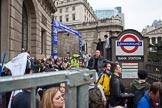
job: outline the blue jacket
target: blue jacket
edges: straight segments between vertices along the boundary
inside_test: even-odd
[[[148,91],[146,91],[144,95],[138,103],[137,108],[154,108],[151,103],[150,98],[148,94]]]

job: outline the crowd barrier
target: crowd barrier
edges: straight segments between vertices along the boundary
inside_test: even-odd
[[[31,104],[31,108],[36,108],[36,93],[35,91],[38,86],[56,84],[60,84],[58,83],[65,82],[66,84],[65,108],[88,108],[89,106],[89,97],[88,87],[89,83],[94,82],[96,77],[95,76],[95,71],[82,68],[78,68],[74,69],[65,71],[60,71],[48,72],[38,73],[30,75],[18,76],[1,77],[0,80],[0,86],[1,84],[0,90],[0,94],[14,90],[28,88],[32,88]]]

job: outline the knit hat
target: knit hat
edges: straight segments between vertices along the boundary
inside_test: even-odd
[[[139,79],[146,79],[146,78],[148,75],[147,71],[143,69],[139,70],[138,71],[138,75]]]

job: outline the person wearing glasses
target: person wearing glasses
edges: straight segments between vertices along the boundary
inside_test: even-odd
[[[154,82],[153,84],[152,82],[150,89],[147,91],[146,91],[144,95],[138,103],[137,108],[157,108],[159,104],[160,100],[160,92],[162,87],[162,83],[160,82]]]

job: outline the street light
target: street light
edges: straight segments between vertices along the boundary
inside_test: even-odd
[[[106,59],[110,60],[110,42],[109,37],[106,33],[104,36],[105,40],[105,53]]]
[[[86,47],[86,50],[85,50],[88,54],[88,45],[87,44],[88,40],[85,40],[86,44],[85,43]]]

